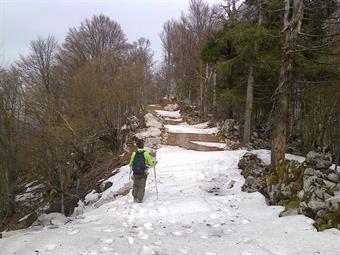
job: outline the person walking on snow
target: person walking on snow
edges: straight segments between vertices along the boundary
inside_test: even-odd
[[[152,167],[157,163],[152,160],[150,155],[149,152],[145,151],[144,148],[144,140],[140,139],[138,139],[136,145],[137,143],[137,149],[132,153],[131,158],[129,164],[131,170],[132,168],[133,176],[133,181],[134,181],[132,193],[134,200],[134,202],[142,203],[143,201],[145,190],[145,186],[147,178],[148,173],[147,170],[148,167]]]

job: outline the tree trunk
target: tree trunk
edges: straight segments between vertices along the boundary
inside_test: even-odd
[[[213,113],[216,113],[217,109],[216,91],[217,85],[217,75],[215,71],[214,70],[213,77]]]
[[[271,150],[271,163],[274,168],[285,158],[289,125],[289,92],[291,87],[292,81],[294,51],[296,48],[298,32],[300,32],[301,22],[303,15],[304,6],[303,5],[303,0],[285,0],[284,30],[285,36],[285,41],[283,47],[283,54],[278,87],[275,95],[276,103],[274,107],[273,122],[272,147]]]
[[[245,118],[243,140],[244,144],[248,144],[250,143],[251,133],[251,129],[252,111],[253,107],[254,87],[254,67],[250,65],[249,70],[248,76],[247,91],[246,101]]]
[[[62,174],[62,170],[60,168],[59,171],[59,175],[60,191],[60,197],[61,209],[61,213],[64,214],[65,214],[64,199],[64,183]]]

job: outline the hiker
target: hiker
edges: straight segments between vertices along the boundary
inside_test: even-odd
[[[149,152],[145,151],[144,148],[144,140],[140,139],[138,139],[136,143],[137,145],[137,149],[132,153],[131,158],[129,163],[130,169],[132,168],[133,175],[133,179],[134,183],[133,186],[132,194],[134,198],[134,202],[142,203],[145,191],[145,186],[147,178],[148,173],[147,169],[148,167],[152,167],[157,163],[152,160],[150,155]]]

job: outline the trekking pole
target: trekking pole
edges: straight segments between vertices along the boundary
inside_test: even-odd
[[[130,185],[131,177],[132,168],[130,166],[130,170],[128,174],[129,178],[128,176],[128,186],[127,189],[128,187],[127,201],[129,200],[130,189]]]
[[[157,181],[156,175],[155,164],[153,168],[154,169],[154,173],[155,181],[156,193],[157,199],[158,201],[158,194]]]

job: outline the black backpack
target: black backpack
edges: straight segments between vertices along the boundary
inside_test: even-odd
[[[147,167],[146,167],[144,155],[144,151],[136,151],[135,157],[134,159],[132,168],[134,176],[135,175],[144,175]]]

